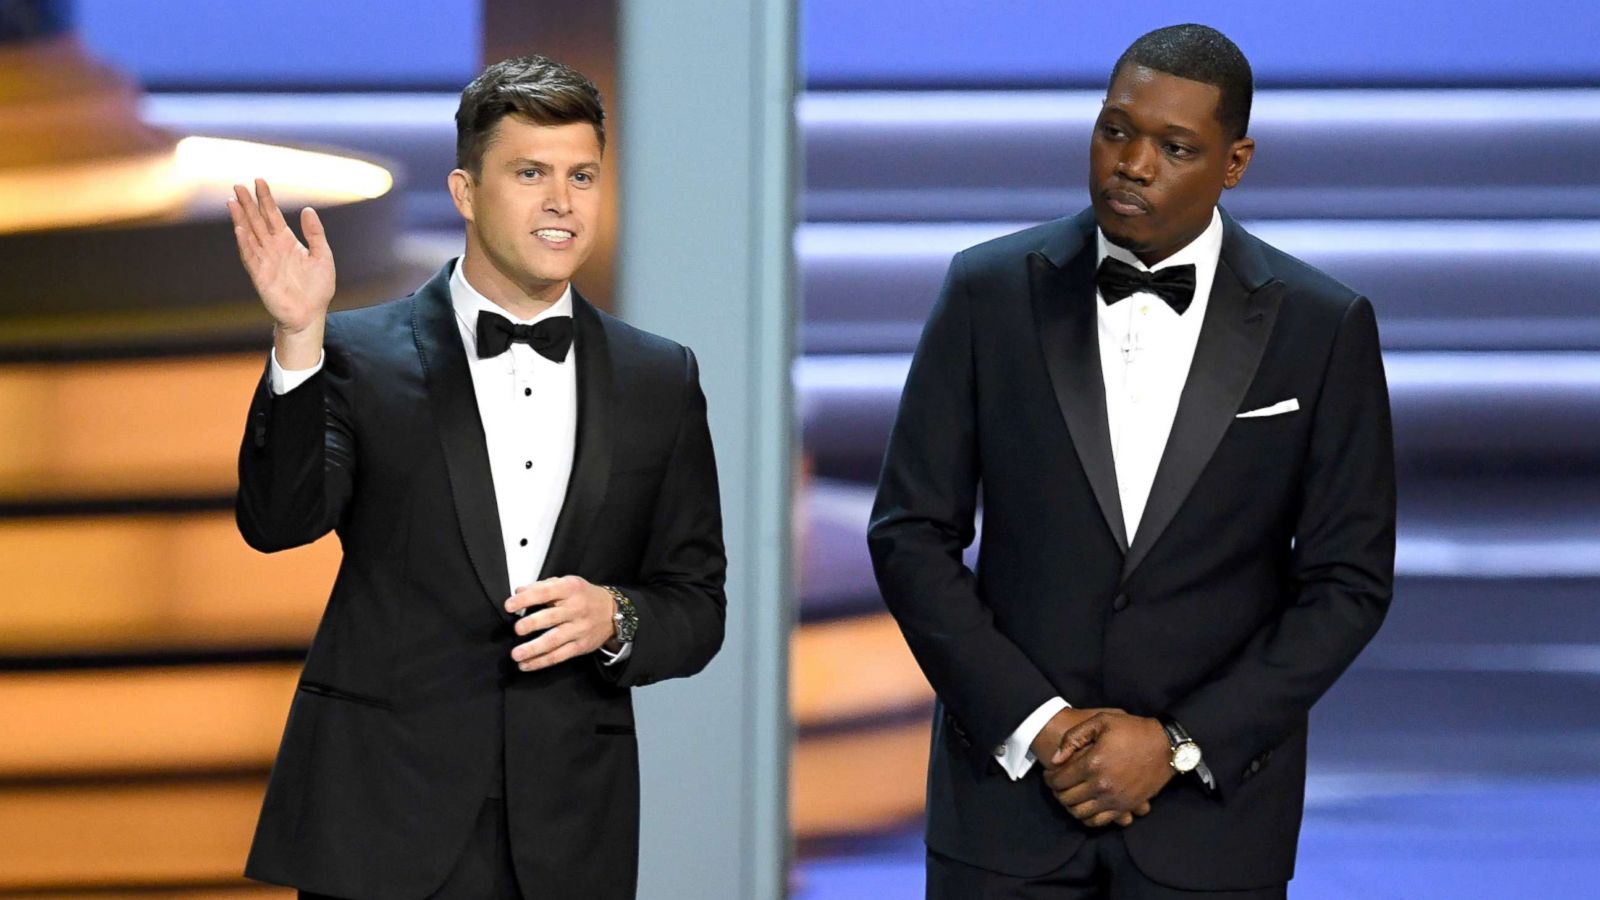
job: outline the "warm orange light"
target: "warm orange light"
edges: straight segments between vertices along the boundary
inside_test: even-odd
[[[272,762],[301,665],[297,662],[275,664],[13,673],[0,680],[0,710],[4,711],[8,738],[0,744],[0,780],[42,776],[150,771],[266,769]]]
[[[0,433],[9,437],[0,443],[0,497],[11,501],[142,495],[227,496],[236,488],[236,460],[248,402],[265,365],[265,352],[217,357],[124,362],[0,366]]]
[[[31,891],[90,886],[172,886],[172,896],[190,896],[181,886],[237,884],[246,887],[241,871],[255,826],[265,782],[264,774],[235,780],[59,788],[54,786],[0,788],[0,891],[11,897]],[[292,893],[250,893],[251,897],[293,897]],[[52,890],[52,898],[68,895]],[[138,896],[154,896],[141,889]],[[218,889],[214,896],[228,896]]]
[[[933,691],[918,668],[891,616],[885,614],[803,625],[791,638],[791,713],[800,727],[832,725],[837,730],[802,732],[794,749],[791,770],[791,825],[799,837],[860,833],[905,822],[922,811]]]
[[[0,560],[4,560],[4,602],[0,602],[0,652],[19,653],[191,647],[213,645],[308,645],[333,581],[341,550],[331,535],[310,546],[272,555],[256,553],[239,538],[231,512],[176,515],[81,517],[0,521]]]
[[[96,159],[42,166],[0,169],[0,233],[101,224],[162,214],[181,206],[194,188],[180,170],[176,151],[164,151],[125,158]]]
[[[791,769],[791,823],[794,834],[801,838],[869,832],[905,823],[923,811],[930,727],[922,722],[839,735],[803,737],[795,748]]]
[[[791,711],[796,723],[802,726],[928,707],[933,701],[933,692],[918,667],[892,617],[886,614],[806,625],[795,632],[791,644]]]

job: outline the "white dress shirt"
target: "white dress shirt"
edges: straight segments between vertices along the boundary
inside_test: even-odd
[[[1136,533],[1176,414],[1205,315],[1221,249],[1223,231],[1220,213],[1214,209],[1210,224],[1194,241],[1153,267],[1146,267],[1134,254],[1110,242],[1097,230],[1097,262],[1108,256],[1147,272],[1190,263],[1195,266],[1195,293],[1190,307],[1180,316],[1158,296],[1142,291],[1109,305],[1097,290],[1098,339],[1108,421],[1125,531],[1131,543]],[[1023,777],[1036,762],[1030,744],[1054,715],[1071,704],[1059,696],[1039,706],[995,752],[998,761],[1014,781]]]
[[[551,317],[573,316],[571,284],[556,303],[530,320],[516,317],[469,285],[458,258],[449,283],[459,334],[463,343],[485,439],[505,553],[508,581],[513,591],[538,580],[562,508],[574,460],[577,419],[576,343],[561,363],[545,358],[525,343],[512,342],[509,350],[495,357],[479,358],[476,351],[476,326],[479,313],[497,314],[519,325],[530,325]],[[287,371],[280,369],[274,352],[269,375],[274,395],[291,391],[320,370],[323,360],[308,370]],[[626,643],[616,655],[601,647],[609,665],[627,658],[632,646]]]

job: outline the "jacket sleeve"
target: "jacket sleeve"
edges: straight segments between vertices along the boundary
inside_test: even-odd
[[[273,395],[267,372],[261,377],[253,397],[239,456],[239,487],[236,499],[236,522],[247,544],[261,552],[272,552],[309,544],[327,533],[339,523],[353,487],[355,437],[350,402],[352,379],[350,360],[337,339],[334,318],[328,320],[324,341],[325,362],[319,372],[283,395]]]
[[[1357,298],[1346,310],[1330,355],[1312,424],[1292,559],[1293,593],[1279,615],[1260,629],[1222,670],[1175,705],[1169,712],[1198,742],[1223,794],[1248,776],[1250,764],[1301,727],[1312,705],[1342,674],[1377,631],[1386,614],[1393,590],[1396,504],[1394,453],[1389,402],[1374,311],[1366,298]]]
[[[996,627],[991,611],[980,595],[975,573],[964,564],[963,551],[974,540],[977,491],[980,478],[971,296],[963,273],[963,255],[956,255],[913,358],[891,434],[868,530],[868,542],[879,587],[913,654],[947,710],[986,756],[1057,691],[1028,657]]]
[[[724,590],[726,564],[716,463],[706,416],[706,401],[698,379],[698,365],[692,352],[684,348],[685,399],[671,456],[660,488],[637,584],[618,586],[635,604],[640,625],[629,658],[612,666],[599,666],[603,677],[621,686],[639,686],[670,678],[689,676],[703,669],[720,649],[724,636],[726,601]]]

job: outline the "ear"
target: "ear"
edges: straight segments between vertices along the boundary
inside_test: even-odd
[[[465,170],[458,168],[450,172],[447,179],[447,185],[454,204],[458,212],[464,220],[470,222],[474,220],[472,201],[472,189],[475,182],[471,174]]]
[[[1243,137],[1233,142],[1230,149],[1224,181],[1224,189],[1231,189],[1238,185],[1242,179],[1253,157],[1255,143],[1253,139],[1248,137]]]

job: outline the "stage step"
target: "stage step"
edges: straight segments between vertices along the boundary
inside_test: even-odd
[[[1258,149],[1243,184],[1223,199],[1238,215],[1254,218],[1507,218],[1592,217],[1600,215],[1600,191],[1586,174],[1600,167],[1600,153],[1588,138],[1600,124],[1600,90],[1269,90],[1255,93],[1250,130]],[[1088,150],[1103,91],[864,91],[807,93],[800,102],[799,116],[806,143],[805,215],[808,221],[1051,219],[1088,204]]]
[[[173,667],[169,666],[9,673],[0,678],[0,705],[9,735],[0,746],[0,784],[32,781],[137,778],[187,772],[266,771],[271,765],[299,675],[299,661],[275,663]]]
[[[1600,219],[1552,220],[1258,220],[1241,214],[1241,222],[1257,236],[1323,270],[1373,299],[1385,348],[1413,350],[1600,350],[1600,313],[1590,286],[1600,261]],[[801,338],[806,354],[903,352],[913,349],[955,252],[1029,226],[1031,220],[976,221],[953,223],[808,223],[797,231],[796,244],[803,274],[805,310]]]
[[[267,341],[260,352],[209,356],[0,366],[0,433],[28,437],[0,445],[0,505],[83,502],[106,498],[231,496],[237,485],[237,456],[248,405],[265,366]]]
[[[0,896],[31,892],[112,894],[119,889],[141,897],[148,891],[245,887],[242,870],[265,785],[266,772],[224,775],[212,778],[178,777],[140,782],[14,784],[0,782],[0,850]]]
[[[230,648],[305,646],[320,616],[340,557],[337,538],[330,535],[307,547],[266,556],[249,548],[238,534],[231,511],[214,512],[0,519],[0,559],[4,559],[7,601],[0,604],[0,668],[33,657],[69,658],[84,655],[193,650],[220,646]]]

